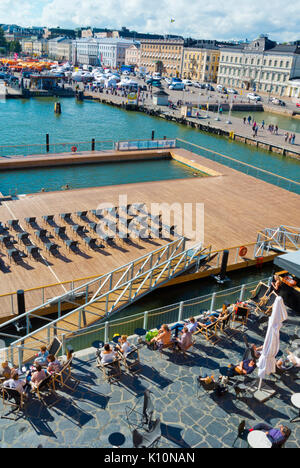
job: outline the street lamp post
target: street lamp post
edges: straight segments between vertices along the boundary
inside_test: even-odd
[[[218,104],[217,113],[217,117],[213,120],[217,121],[220,121],[219,113],[220,107],[220,97],[218,97]]]
[[[229,109],[228,120],[225,122],[228,124],[232,124],[231,119],[231,114],[233,102],[233,95],[231,95],[230,98]]]

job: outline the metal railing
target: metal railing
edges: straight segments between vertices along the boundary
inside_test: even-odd
[[[45,317],[39,317],[31,312],[31,316],[27,313],[20,317],[24,319],[26,315],[26,336],[20,337],[9,345],[9,358],[11,362],[15,362],[22,354],[22,363],[32,359],[38,350],[41,344],[49,345],[55,336],[61,339],[63,335],[67,336],[77,330],[82,329],[106,317],[109,317],[113,312],[120,311],[129,304],[140,298],[157,287],[167,282],[173,277],[182,273],[192,265],[196,263],[197,258],[203,251],[201,244],[187,250],[168,256],[167,260],[156,262],[154,267],[152,258],[152,267],[132,278],[120,286],[119,284],[105,292],[96,291],[91,299],[65,315],[61,315],[60,310],[57,319],[53,320]],[[48,322],[45,326],[28,334],[27,332],[30,327],[30,317],[37,317]],[[8,335],[2,332],[3,337]]]
[[[35,156],[57,154],[66,154],[73,153],[76,157],[76,153],[92,151],[110,151],[114,149],[115,145],[115,141],[110,139],[104,140],[99,140],[92,139],[91,141],[83,142],[77,142],[75,141],[59,143],[18,145],[8,145],[0,146],[0,157],[11,158],[31,156]],[[72,151],[75,147],[76,151]]]
[[[65,293],[55,296],[52,294],[50,298],[44,301],[45,291],[49,288],[49,294],[53,290],[52,285],[37,290],[41,293],[43,300],[39,302],[37,306],[22,314],[0,325],[0,338],[6,334],[1,330],[9,326],[13,326],[18,323],[26,321],[26,334],[29,334],[30,324],[30,318],[36,317],[36,314],[43,309],[51,308],[53,305],[57,310],[57,317],[60,318],[64,306],[69,306],[69,309],[77,307],[80,303],[79,301],[87,303],[91,300],[95,300],[99,296],[135,278],[151,268],[151,263],[153,268],[168,259],[171,259],[176,254],[185,250],[185,239],[181,237],[159,248],[108,273],[98,276],[75,287],[75,282],[61,283],[58,285],[63,286]],[[11,301],[13,308],[12,313],[16,312],[17,292],[11,295]],[[65,285],[70,285],[72,289],[67,290]],[[30,295],[35,290],[29,290]],[[7,294],[1,297],[7,298]],[[82,283],[83,279],[78,281]],[[39,317],[43,320],[46,319]]]
[[[132,315],[115,319],[111,318],[83,329],[78,329],[68,334],[62,332],[59,336],[63,344],[61,353],[65,354],[66,344],[68,344],[76,351],[91,347],[93,341],[100,340],[106,342],[110,341],[115,333],[129,335],[134,335],[137,328],[143,328],[146,330],[151,330],[157,328],[163,323],[176,323],[193,316],[197,317],[205,311],[219,310],[225,301],[232,303],[249,299],[251,291],[255,289],[257,281],[245,284],[217,292],[183,301],[162,307]],[[23,358],[25,350],[35,352],[39,351],[39,343],[33,341],[25,346],[19,342],[0,350],[0,359],[7,360],[13,365],[22,367],[24,361]],[[264,278],[260,280],[266,283],[270,283],[271,278]]]
[[[282,252],[282,253],[290,251],[300,250],[300,227],[281,226],[274,228],[267,228],[262,231],[258,233],[257,241],[255,249],[255,253],[257,256],[262,255],[271,251]]]
[[[257,167],[244,162],[200,146],[177,138],[176,143],[176,148],[182,148],[214,161],[232,168],[269,183],[280,187],[295,193],[300,194],[300,183]]]

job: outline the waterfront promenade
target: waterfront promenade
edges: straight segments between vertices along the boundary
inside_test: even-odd
[[[249,126],[248,121],[244,124],[242,119],[233,116],[228,114],[217,112],[217,105],[215,105],[212,110],[202,110],[198,111],[194,108],[192,117],[184,117],[185,124],[197,127],[198,126],[204,127],[203,130],[213,133],[217,133],[220,129],[227,138],[230,132],[234,133],[234,139],[245,142],[254,146],[259,146],[265,149],[280,153],[283,153],[292,157],[300,158],[300,133],[295,133],[295,143],[291,144],[289,140],[285,141],[285,137],[286,133],[292,133],[279,128],[276,134],[268,131],[268,121],[265,122],[264,129],[259,123],[257,135],[255,135],[252,129],[253,123],[253,118]],[[166,106],[157,106],[153,104],[151,94],[143,92],[143,97],[139,102],[141,112],[155,113],[156,116],[169,120],[173,120],[181,124],[183,119],[180,107],[172,109]],[[113,94],[109,92],[85,91],[84,96],[89,99],[99,100],[100,102],[125,108],[127,100],[126,97]],[[245,110],[245,117],[251,116],[251,110]],[[184,102],[191,103],[194,101],[188,99],[186,94],[186,99]],[[252,105],[252,111],[255,112],[255,105]],[[182,92],[179,96],[182,97]],[[195,106],[198,103],[194,102]]]

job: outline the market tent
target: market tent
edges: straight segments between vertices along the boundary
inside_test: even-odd
[[[294,275],[298,278],[300,278],[300,250],[297,251],[282,255],[278,256],[274,259],[274,264],[278,266],[283,270],[287,270],[290,274]]]

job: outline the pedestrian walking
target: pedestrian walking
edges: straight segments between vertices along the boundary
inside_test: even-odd
[[[255,137],[257,137],[258,129],[258,125],[256,125],[255,127],[254,134],[255,132]]]
[[[248,119],[248,123],[250,126],[251,122],[251,117],[249,114]]]
[[[291,145],[292,137],[294,135],[290,134],[289,138],[289,142]]]
[[[246,117],[243,117],[243,123],[246,124]]]
[[[275,134],[278,135],[278,125],[276,125],[275,128]]]
[[[292,136],[292,138],[291,143],[294,144],[295,142],[295,132]]]
[[[287,131],[285,134],[285,141],[286,143],[289,137],[289,133]]]
[[[261,126],[262,129],[264,129],[264,125],[265,123],[263,119]]]

